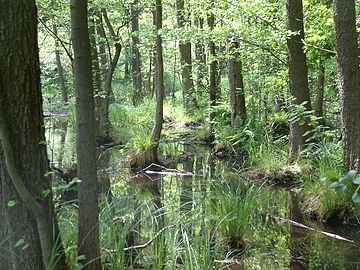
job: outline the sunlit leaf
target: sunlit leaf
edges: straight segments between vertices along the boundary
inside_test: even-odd
[[[16,205],[16,201],[12,200],[11,200],[7,202],[7,206],[10,207],[14,207]]]

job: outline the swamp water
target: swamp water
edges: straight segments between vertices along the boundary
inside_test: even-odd
[[[357,228],[346,227],[336,228],[325,228],[318,224],[304,220],[298,216],[296,197],[288,191],[254,186],[239,176],[236,163],[214,158],[210,148],[179,143],[169,143],[164,145],[163,152],[173,159],[176,169],[164,170],[159,174],[154,172],[131,175],[120,166],[114,152],[109,170],[112,190],[112,201],[110,205],[103,197],[101,205],[100,224],[103,261],[106,269],[196,269],[200,270],[217,269],[270,269],[298,269],[340,269],[360,269],[360,249],[358,245],[328,237],[318,232],[300,228],[278,219],[300,221],[317,230],[330,232],[360,243],[360,233]],[[69,252],[76,247],[76,211],[72,205],[62,207],[59,220],[64,240]]]
[[[233,163],[212,158],[209,148],[198,146],[175,144],[168,149],[177,160],[176,170],[166,170],[158,174],[152,171],[148,174],[144,173],[129,177],[120,182],[116,174],[112,176],[114,199],[116,209],[116,198],[120,198],[119,205],[124,205],[123,198],[128,197],[129,201],[125,203],[128,209],[116,210],[120,215],[127,218],[128,229],[132,231],[133,241],[130,246],[154,240],[151,244],[134,252],[132,259],[142,269],[161,269],[161,265],[166,264],[165,269],[314,269],[360,269],[360,251],[358,246],[323,235],[318,232],[302,229],[277,219],[277,217],[298,221],[297,202],[289,191],[277,190],[253,186],[239,176]],[[353,240],[358,243],[360,236],[356,230],[350,228],[334,229],[320,227],[316,224],[304,221],[311,227],[332,232]],[[156,233],[161,231],[161,235],[156,237]]]

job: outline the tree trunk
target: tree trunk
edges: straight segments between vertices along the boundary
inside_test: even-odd
[[[59,39],[55,38],[55,54],[57,70],[61,93],[62,97],[61,101],[66,104],[67,102],[68,104],[68,95],[66,87],[65,82],[63,71],[60,54],[58,40]],[[54,35],[58,36],[57,35],[57,29],[56,24],[53,25],[53,29]]]
[[[239,42],[233,39],[230,42],[230,58],[228,61],[228,71],[229,89],[231,117],[231,127],[235,127],[235,120],[237,116],[239,116],[243,124],[246,119],[246,114],[245,97],[243,80],[242,71],[242,63],[240,57],[240,53],[238,52],[239,46]]]
[[[48,267],[54,269],[66,269],[63,250],[57,228],[52,201],[51,182],[49,176],[45,176],[49,169],[49,164],[46,150],[44,125],[43,116],[37,36],[37,14],[35,1],[9,1],[0,0],[0,23],[3,27],[0,37],[0,94],[0,163],[1,199],[0,216],[3,216],[0,235],[5,236],[1,241],[3,246],[6,250],[6,257],[3,264],[3,250],[1,250],[0,265],[4,269],[30,269],[39,270]],[[56,265],[50,265],[50,256],[58,243],[58,256]],[[22,238],[25,243],[16,247],[15,245]],[[23,248],[26,244],[30,248]],[[56,243],[56,239],[60,241]]]
[[[336,43],[338,72],[338,76],[340,93],[340,100],[342,127],[342,132],[344,155],[344,167],[345,171],[353,169],[360,171],[360,126],[359,122],[360,116],[360,74],[359,69],[357,35],[356,28],[355,5],[355,1],[351,0],[334,0],[334,10],[336,34]]]
[[[95,128],[95,133],[96,137],[101,137],[100,124],[100,118],[103,96],[102,98],[103,92],[101,78],[101,73],[99,61],[97,45],[96,36],[96,25],[94,17],[94,11],[90,9],[89,14],[89,35],[91,47],[91,55],[93,83],[93,87],[95,95],[95,119],[96,123]]]
[[[287,16],[287,27],[290,32],[291,30],[291,35],[287,40],[289,62],[288,64],[289,68],[290,90],[291,94],[293,97],[293,105],[298,106],[306,101],[305,108],[307,111],[311,111],[310,97],[308,85],[308,78],[306,58],[303,48],[302,40],[304,40],[303,9],[302,0],[287,0],[286,4]],[[290,159],[296,159],[300,153],[304,148],[307,139],[304,135],[309,129],[308,121],[300,115],[298,120],[290,124]],[[304,124],[300,123],[304,121]]]
[[[137,104],[140,100],[142,95],[142,85],[141,62],[141,57],[139,47],[140,43],[139,36],[139,6],[138,8],[139,1],[135,0],[132,4],[131,13],[132,20],[131,21],[131,28],[132,36],[131,34],[132,42],[132,72],[134,92],[133,97],[133,105]]]
[[[184,100],[184,107],[188,113],[192,111],[196,106],[196,102],[194,94],[194,85],[192,75],[192,64],[191,43],[189,41],[180,37],[179,44],[180,59],[181,69],[182,85]],[[176,0],[177,18],[177,27],[181,30],[185,27],[188,20],[185,8],[185,0]]]
[[[215,116],[214,107],[216,106],[218,97],[218,89],[218,62],[216,58],[216,49],[214,41],[212,39],[209,43],[210,57],[210,79],[209,77],[210,83],[209,87],[210,91],[210,131],[212,138],[214,135],[214,125],[213,120],[214,122]],[[215,16],[213,12],[212,11],[209,15],[208,20],[208,24],[211,31],[214,29],[215,23]],[[212,2],[213,5],[214,0]]]
[[[322,59],[318,64],[318,73],[316,89],[316,98],[314,106],[315,115],[318,117],[322,117],[323,115],[323,111],[324,93],[325,73],[325,65]]]
[[[100,117],[100,131],[101,137],[107,139],[111,138],[110,132],[109,109],[110,101],[114,98],[112,90],[112,83],[113,75],[117,66],[119,60],[122,47],[119,41],[119,38],[115,32],[112,26],[108,17],[105,9],[102,9],[103,18],[110,33],[114,41],[115,51],[114,57],[110,60],[109,67],[106,73],[104,84],[104,97]]]
[[[197,69],[196,70],[196,88],[198,95],[202,95],[202,89],[204,88],[203,81],[204,76],[206,67],[206,61],[205,48],[204,44],[200,41],[197,41],[195,45],[195,49],[196,65]],[[195,24],[200,30],[203,29],[204,22],[203,18],[199,18],[195,20]]]
[[[74,59],[75,92],[76,96],[76,131],[77,153],[77,175],[81,181],[78,193],[79,199],[79,221],[78,244],[78,255],[86,255],[82,263],[87,266],[83,269],[101,269],[99,243],[99,222],[98,217],[99,213],[98,202],[97,170],[96,163],[95,130],[94,104],[92,75],[91,52],[87,18],[87,0],[71,0],[71,35],[73,43]]]
[[[154,156],[157,161],[157,152],[159,141],[161,136],[163,121],[163,111],[164,89],[164,80],[163,76],[164,72],[163,61],[162,36],[161,32],[162,28],[162,0],[156,0],[155,5],[155,14],[156,39],[155,68],[155,83],[156,101],[155,124],[153,129],[151,138],[154,145],[153,150]]]

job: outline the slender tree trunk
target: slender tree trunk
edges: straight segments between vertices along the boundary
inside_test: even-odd
[[[3,217],[0,235],[4,236],[1,249],[5,247],[7,257],[3,265],[2,250],[0,268],[5,269],[29,269],[40,270],[45,268],[58,269],[66,269],[62,245],[57,227],[52,201],[51,183],[50,178],[46,174],[49,170],[49,164],[46,150],[45,135],[40,84],[40,74],[37,35],[37,14],[35,1],[9,1],[0,0],[0,23],[3,27],[0,39],[0,102],[0,196],[1,203],[0,216]],[[57,263],[50,264],[50,257],[58,242],[58,254]],[[19,246],[15,246],[22,238],[25,244]],[[30,248],[22,248],[27,244]],[[12,60],[8,61],[10,55]]]
[[[162,130],[163,120],[163,111],[164,89],[164,80],[163,76],[164,72],[163,61],[162,36],[161,32],[162,28],[162,0],[156,0],[155,5],[155,15],[156,37],[156,52],[155,56],[156,60],[155,73],[156,74],[155,81],[156,102],[155,123],[152,133],[152,141],[154,145],[153,150],[155,159],[157,160],[157,151],[160,138]]]
[[[102,9],[103,18],[109,31],[111,35],[114,40],[115,52],[114,57],[110,61],[109,67],[106,73],[104,84],[104,91],[105,97],[103,101],[100,117],[100,131],[101,137],[106,138],[111,138],[110,131],[109,111],[110,101],[114,98],[112,90],[112,82],[113,76],[119,60],[122,47],[120,43],[119,38],[115,32],[109,19],[106,10]]]
[[[228,61],[228,69],[229,91],[230,100],[231,120],[231,127],[235,127],[235,120],[237,116],[239,116],[243,124],[246,119],[246,114],[245,97],[243,80],[242,71],[242,63],[240,57],[240,53],[238,52],[239,46],[239,42],[233,39],[230,42],[230,58]]]
[[[73,43],[74,59],[75,92],[76,96],[76,131],[77,153],[77,175],[81,181],[78,193],[79,199],[79,221],[78,244],[78,255],[85,255],[85,259],[81,262],[87,265],[83,269],[96,270],[101,269],[99,242],[99,225],[98,217],[99,213],[98,200],[97,174],[96,161],[95,130],[94,97],[92,77],[91,51],[87,18],[87,0],[71,0],[71,34]]]
[[[334,0],[334,10],[336,34],[336,43],[338,72],[338,76],[340,93],[340,100],[342,127],[342,132],[344,155],[344,167],[345,171],[353,169],[360,171],[360,126],[359,122],[360,116],[360,76],[359,59],[356,27],[355,4],[355,0]]]
[[[62,98],[61,101],[66,104],[68,101],[68,95],[64,77],[63,71],[60,54],[58,41],[56,37],[55,40],[55,54],[57,70],[60,87],[61,93]],[[57,36],[57,28],[55,23],[53,26],[53,31],[56,36]]]
[[[291,36],[287,39],[287,43],[289,60],[289,68],[290,90],[291,94],[293,97],[293,105],[297,106],[306,102],[305,107],[306,111],[311,111],[310,95],[308,85],[308,77],[306,58],[303,48],[302,40],[304,40],[303,8],[302,0],[287,0],[286,4],[287,16],[287,28],[292,32]],[[298,117],[301,119],[290,124],[290,159],[296,159],[300,153],[304,148],[307,139],[304,135],[310,128],[307,119],[301,116]],[[300,120],[305,123],[303,125]]]
[[[197,93],[201,95],[203,88],[203,80],[205,72],[206,62],[205,48],[204,44],[200,41],[197,41],[195,45],[195,49],[196,65],[197,69],[196,70],[196,87]],[[204,25],[204,19],[202,18],[197,18],[195,21],[195,25],[197,26],[199,30],[202,30]]]
[[[139,1],[135,0],[132,4],[131,13],[132,20],[131,21],[131,28],[132,36],[131,34],[132,44],[132,72],[134,92],[133,97],[133,104],[137,104],[140,100],[142,95],[142,84],[141,61],[141,56],[139,48],[140,43],[139,36],[139,6],[138,8]]]
[[[209,87],[210,89],[210,111],[211,109],[210,116],[210,131],[212,138],[214,135],[214,126],[213,122],[215,118],[214,106],[215,107],[216,106],[218,98],[218,66],[218,62],[216,58],[216,49],[215,44],[213,40],[212,39],[209,43],[210,57],[210,73],[209,77],[210,83]],[[214,29],[215,23],[215,15],[212,11],[209,15],[208,20],[208,24],[211,31]],[[211,2],[213,5],[215,0],[212,0]]]
[[[314,104],[314,108],[315,114],[317,117],[322,117],[323,115],[324,92],[325,74],[325,65],[322,59],[318,64],[318,73],[316,89],[316,99]]]
[[[181,37],[179,41],[180,62],[181,66],[182,87],[183,91],[184,101],[184,106],[188,113],[192,111],[196,106],[196,102],[194,94],[194,85],[192,75],[192,59],[191,46],[191,42],[185,39],[185,40]],[[176,0],[177,18],[177,27],[182,31],[186,26],[188,19],[188,14],[186,14],[185,5],[185,0]]]

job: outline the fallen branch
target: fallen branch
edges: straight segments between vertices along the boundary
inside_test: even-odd
[[[294,226],[302,228],[319,233],[329,237],[335,239],[348,242],[351,243],[356,244],[356,242],[352,240],[347,239],[341,236],[331,233],[323,231],[317,230],[319,229],[312,228],[300,223],[293,221],[289,219],[278,217],[274,217],[275,220],[282,221],[282,222],[290,224]]]
[[[191,172],[186,172],[175,169],[168,168],[158,164],[153,163],[151,164],[140,171],[140,173],[147,174],[154,174],[163,175],[182,176],[195,176],[195,174]],[[153,167],[157,167],[163,170],[165,171],[158,171],[148,170]]]
[[[147,170],[143,172],[146,174],[155,174],[162,175],[179,176],[192,176],[196,175],[191,172],[169,172],[157,171]]]

